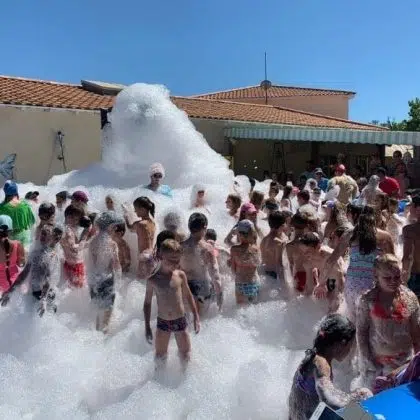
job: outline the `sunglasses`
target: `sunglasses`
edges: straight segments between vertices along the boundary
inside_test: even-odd
[[[163,178],[163,175],[159,173],[155,173],[157,174],[153,174],[153,178],[159,178],[157,179]]]
[[[206,194],[205,193],[205,191],[201,190],[197,192],[197,194],[202,195]]]

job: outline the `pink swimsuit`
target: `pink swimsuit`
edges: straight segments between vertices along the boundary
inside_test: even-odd
[[[6,263],[0,263],[0,292],[4,292],[8,291],[11,285],[15,282],[17,278],[19,273],[19,269],[17,263],[17,243],[11,242],[11,250],[9,266],[10,278],[10,283],[9,283],[6,272]]]

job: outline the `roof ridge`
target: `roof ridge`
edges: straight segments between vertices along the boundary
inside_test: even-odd
[[[66,82],[59,82],[46,80],[31,78],[13,76],[1,75],[0,73],[0,78],[17,80],[33,82],[41,83],[53,85],[59,85],[77,87],[83,87],[79,84],[77,84]]]
[[[188,96],[188,98],[194,98],[204,96],[212,95],[222,93],[235,91],[252,88],[261,87],[258,85],[252,85],[248,86],[230,89],[226,89],[218,91],[205,93],[194,95]]]
[[[171,98],[177,98],[181,99],[202,101],[213,102],[218,102],[226,104],[244,105],[265,108],[273,108],[286,111],[292,112],[298,114],[302,114],[317,117],[324,118],[330,120],[361,125],[359,126],[372,127],[378,129],[379,127],[375,125],[366,123],[334,117],[321,114],[314,113],[300,110],[268,104],[258,104],[250,102],[242,102],[226,100],[219,99],[201,98],[197,98],[177,96],[171,96]]]
[[[311,90],[319,91],[340,92],[354,95],[357,93],[354,91],[339,89],[333,89],[329,88],[313,87],[305,86],[305,87],[293,85],[287,85],[275,84],[273,83],[271,87],[284,88],[288,89]],[[196,97],[215,95],[222,93],[232,92],[242,90],[253,88],[257,88],[261,85],[252,85],[236,88],[230,89],[226,89],[218,91],[210,92],[194,95],[188,96],[193,98]]]
[[[345,119],[316,113],[298,110],[290,108],[284,107],[274,106],[274,108],[277,108],[283,110],[312,116],[325,118],[326,119],[337,121],[344,122],[365,126],[373,127],[377,129],[379,128],[383,128],[384,130],[388,130],[387,128],[378,126],[373,124],[364,123],[352,120]]]

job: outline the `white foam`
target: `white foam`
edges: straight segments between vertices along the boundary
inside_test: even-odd
[[[315,325],[325,310],[308,298],[299,298],[287,303],[275,301],[239,310],[235,308],[232,283],[227,284],[227,295],[223,313],[203,320],[200,335],[192,334],[193,360],[185,376],[180,373],[174,341],[170,346],[170,354],[166,374],[156,374],[154,370],[153,349],[145,340],[142,307],[145,289],[143,284],[124,279],[124,284],[117,296],[111,327],[111,335],[108,339],[94,330],[94,315],[86,290],[61,295],[57,316],[46,315],[41,320],[35,313],[31,298],[16,294],[7,308],[0,308],[0,418],[5,419],[140,419],[287,419],[287,399],[294,371],[306,348],[312,345]],[[178,209],[185,220],[191,212],[191,185],[205,183],[211,209],[209,227],[215,228],[221,241],[235,222],[226,214],[225,199],[233,184],[233,177],[223,158],[210,149],[183,113],[170,102],[168,92],[163,87],[136,84],[123,91],[118,97],[111,117],[113,126],[112,138],[104,150],[104,163],[52,179],[46,187],[40,187],[41,199],[53,199],[55,193],[66,188],[88,190],[92,208],[105,211],[104,197],[110,193],[121,203],[133,201],[137,196],[146,195],[156,203],[158,224],[168,210]],[[137,186],[147,183],[149,164],[160,161],[166,168],[166,182],[175,188],[173,201]],[[250,186],[247,178],[238,177],[240,194],[245,197]],[[21,194],[33,189],[33,185],[20,185]],[[267,184],[260,184],[255,189],[267,191]],[[130,244],[136,244],[135,238],[128,236]],[[152,318],[156,316],[156,308],[153,302]]]

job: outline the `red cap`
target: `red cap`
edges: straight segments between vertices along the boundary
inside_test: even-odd
[[[346,169],[344,165],[342,164],[338,165],[337,164],[336,171],[336,172],[343,173],[347,172],[346,171]]]

